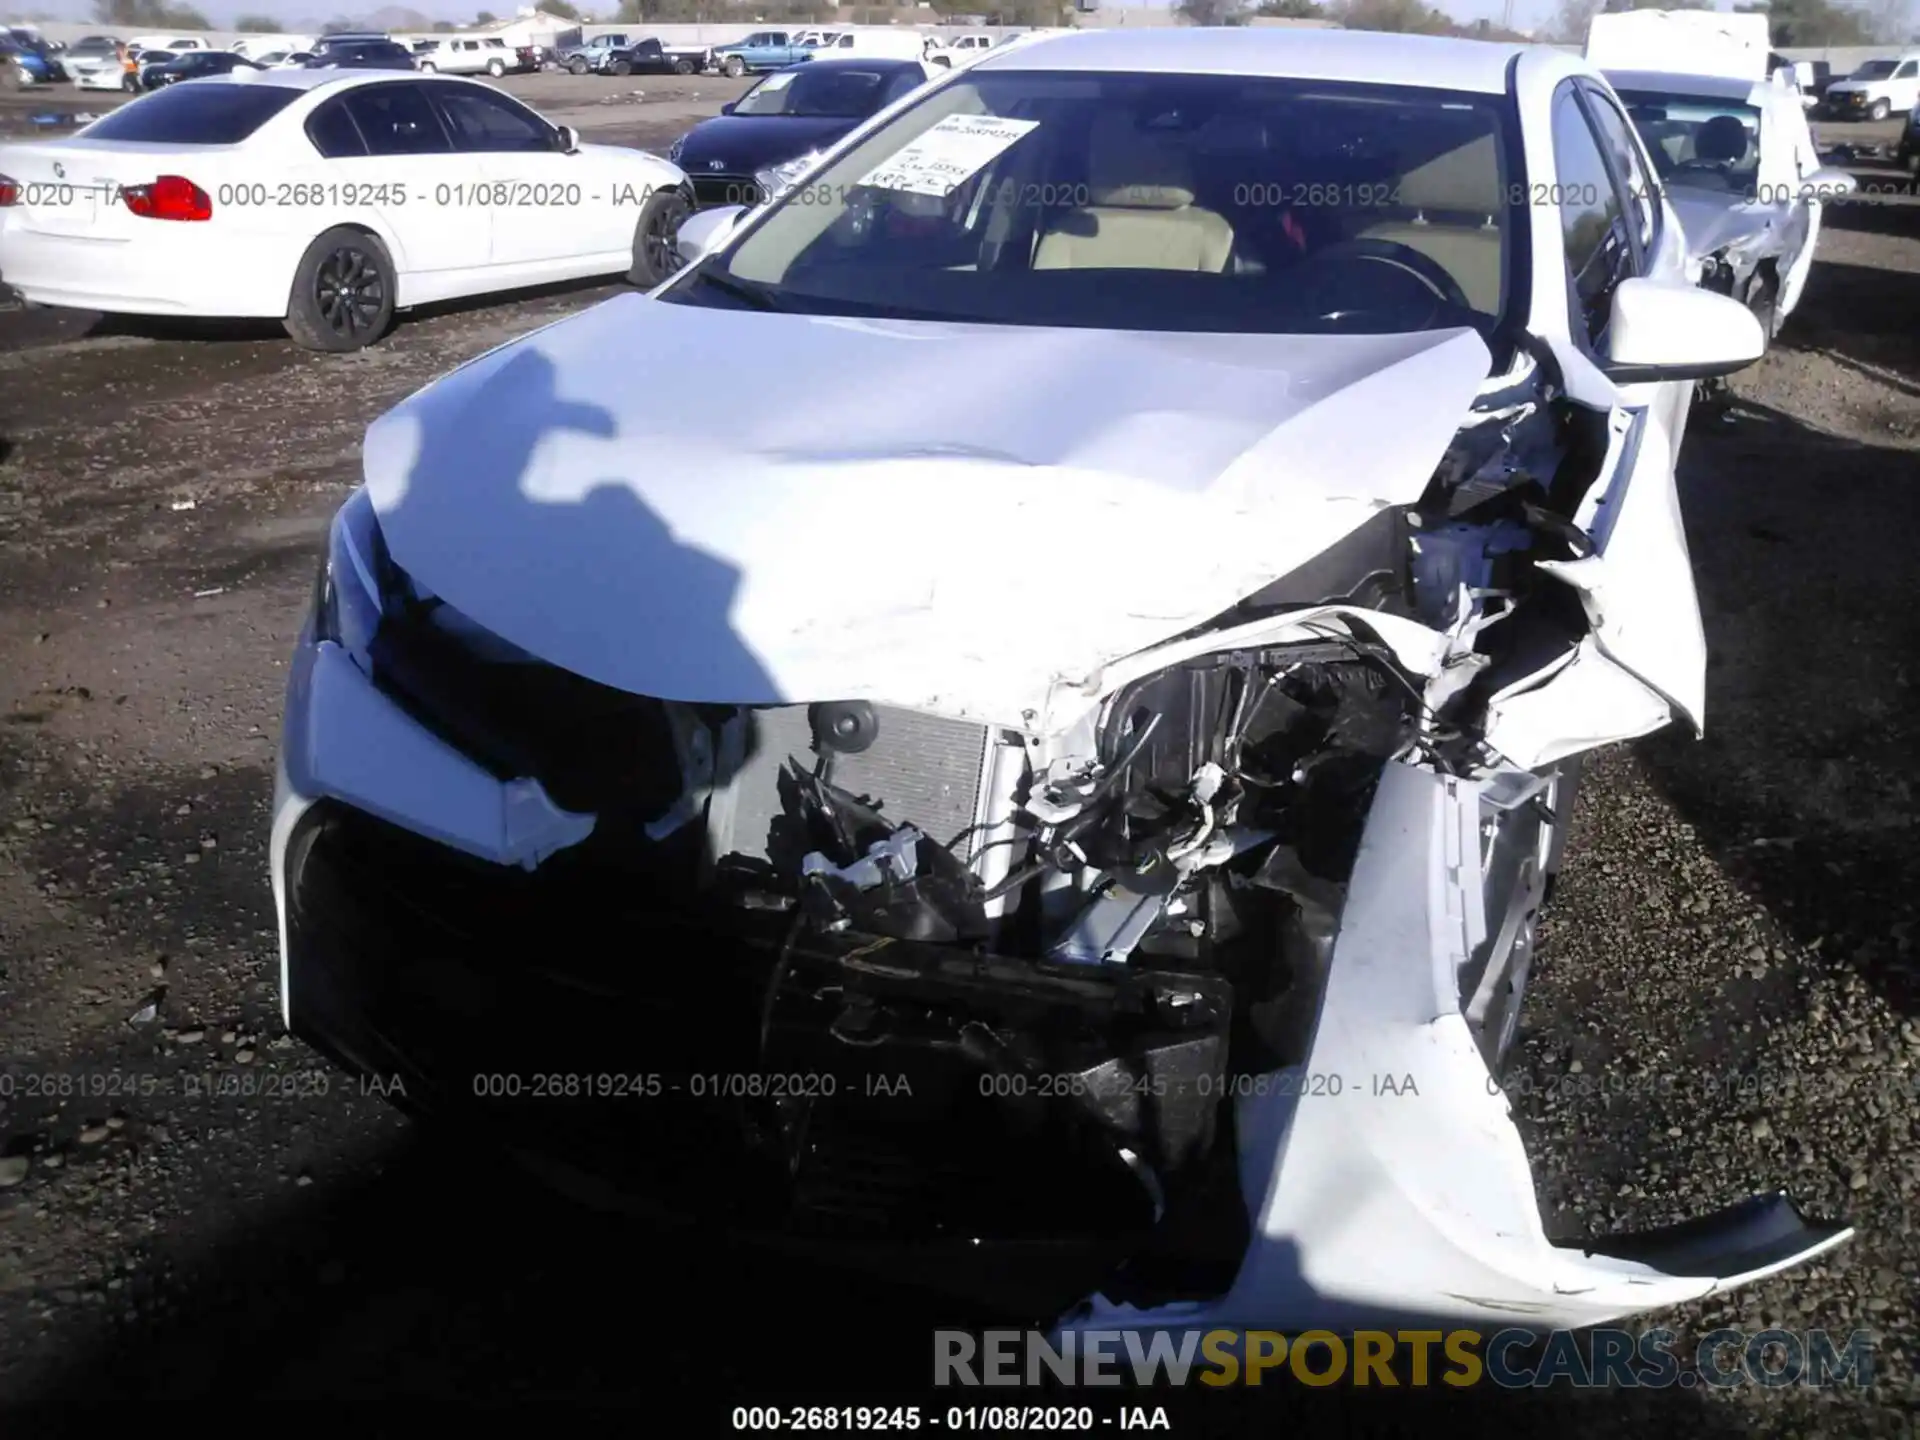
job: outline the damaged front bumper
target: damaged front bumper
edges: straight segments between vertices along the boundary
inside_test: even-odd
[[[1825,1251],[1851,1232],[1805,1222],[1783,1198],[1762,1198],[1669,1232],[1556,1245],[1545,1236],[1522,1143],[1486,1061],[1491,1005],[1513,975],[1480,973],[1513,915],[1530,915],[1537,892],[1491,913],[1480,885],[1484,818],[1504,804],[1500,783],[1391,762],[1381,773],[1298,1044],[1281,1069],[1236,1069],[1227,1054],[1255,1008],[1217,976],[1158,957],[1124,965],[1014,957],[833,927],[800,928],[785,911],[718,913],[641,874],[608,870],[582,842],[595,820],[557,807],[536,781],[500,780],[415,723],[336,646],[304,638],[295,660],[271,845],[288,1026],[412,1107],[472,1118],[594,1199],[656,1206],[1089,1328],[1358,1326],[1400,1319],[1564,1328],[1615,1319],[1745,1283]]]
[[[1478,865],[1476,784],[1397,765],[1384,774],[1353,875],[1311,1051],[1299,1069],[1236,1101],[1245,1200],[1255,1233],[1231,1290],[1212,1302],[1144,1310],[1096,1298],[1068,1319],[1068,1328],[1365,1327],[1389,1321],[1566,1328],[1600,1323],[1726,1290],[1805,1261],[1847,1240],[1849,1228],[1807,1223],[1784,1196],[1762,1196],[1673,1229],[1555,1244],[1544,1231],[1521,1138],[1462,1012],[1460,974],[1480,940],[1468,873]]]

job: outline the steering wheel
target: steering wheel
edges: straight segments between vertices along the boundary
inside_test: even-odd
[[[1302,261],[1303,267],[1359,261],[1383,264],[1409,273],[1424,284],[1441,300],[1450,306],[1469,311],[1474,309],[1455,277],[1435,260],[1412,246],[1400,242],[1369,237],[1343,240],[1309,253]]]

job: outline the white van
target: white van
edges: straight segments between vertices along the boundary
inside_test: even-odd
[[[815,51],[814,58],[856,58],[923,59],[928,38],[916,29],[876,27],[842,32],[832,46]]]
[[[267,55],[311,50],[315,37],[300,35],[272,34],[246,37],[235,41],[229,48],[231,52],[257,62]]]
[[[1893,114],[1911,112],[1920,102],[1920,52],[1910,51],[1896,57],[1870,60],[1846,77],[1831,84],[1823,97],[1825,110],[1830,117],[1838,120],[1861,119],[1881,121]]]
[[[162,49],[177,53],[193,50],[203,50],[211,48],[205,40],[199,37],[170,37],[163,35],[148,35],[135,37],[127,42],[128,50],[136,53],[151,50]]]

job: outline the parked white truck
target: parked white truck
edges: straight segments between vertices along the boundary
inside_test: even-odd
[[[1822,111],[1828,118],[1882,121],[1892,115],[1910,113],[1920,102],[1920,51],[1908,51],[1896,57],[1870,60],[1846,77],[1831,84],[1823,97]]]

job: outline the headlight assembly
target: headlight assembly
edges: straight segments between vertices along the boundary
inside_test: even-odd
[[[820,152],[816,151],[767,168],[756,173],[755,180],[762,194],[762,203],[768,203],[778,198],[792,188],[820,159]]]
[[[371,500],[363,488],[356,490],[336,514],[329,528],[328,546],[316,577],[312,601],[312,621],[315,640],[338,643],[364,666],[383,609],[379,576],[384,563],[384,546]]]

